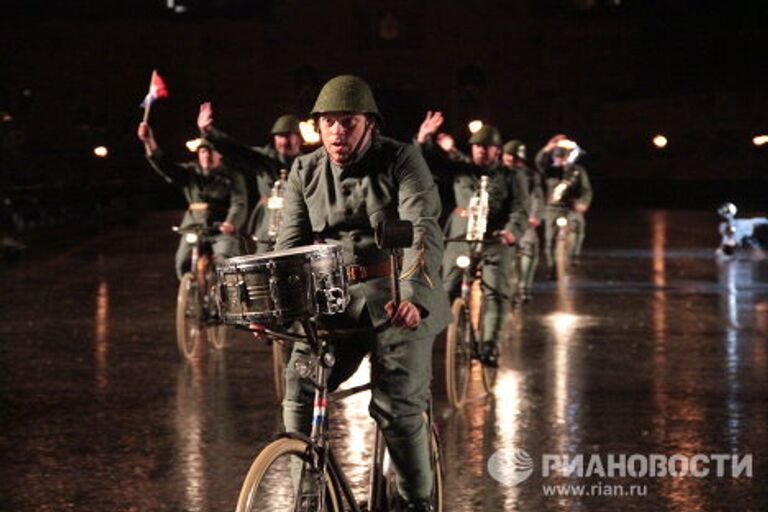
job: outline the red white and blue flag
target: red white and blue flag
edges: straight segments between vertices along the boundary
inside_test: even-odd
[[[146,108],[159,98],[168,97],[168,91],[162,77],[155,71],[153,71],[150,83],[149,91],[140,106],[146,109]]]

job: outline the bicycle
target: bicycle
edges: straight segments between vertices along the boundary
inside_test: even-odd
[[[389,461],[382,432],[376,428],[367,501],[359,503],[354,496],[350,485],[331,449],[327,405],[372,388],[370,383],[330,394],[327,390],[327,381],[334,363],[331,341],[319,335],[316,325],[311,322],[302,322],[306,335],[302,336],[270,330],[265,330],[269,336],[295,341],[308,341],[312,349],[311,354],[297,360],[296,367],[301,377],[310,381],[315,389],[311,436],[295,433],[284,433],[265,447],[252,463],[240,491],[236,512],[294,511],[333,512],[347,510],[354,512],[381,512],[393,510],[397,498],[396,475]],[[438,433],[433,423],[431,408],[425,415],[431,432],[430,449],[433,474],[433,500],[436,511],[443,512],[442,494],[444,473]]]
[[[483,322],[486,300],[483,288],[485,285],[482,279],[483,255],[482,248],[491,241],[469,241],[464,238],[446,239],[446,242],[464,242],[470,245],[469,255],[462,255],[457,258],[456,264],[462,271],[460,294],[453,302],[451,308],[453,319],[447,330],[445,363],[446,371],[446,385],[448,400],[452,408],[460,408],[465,402],[474,360],[481,365],[483,387],[486,393],[492,393],[497,378],[498,368],[484,364],[480,358],[483,338]],[[498,344],[499,352],[503,344]]]
[[[191,359],[198,349],[201,337],[205,337],[214,349],[222,349],[225,343],[227,332],[227,326],[221,322],[218,312],[216,291],[217,277],[211,246],[212,239],[221,233],[217,226],[210,227],[197,225],[186,228],[173,227],[172,230],[185,237],[185,241],[192,246],[190,270],[183,275],[180,281],[177,296],[176,322],[177,345],[182,358]]]

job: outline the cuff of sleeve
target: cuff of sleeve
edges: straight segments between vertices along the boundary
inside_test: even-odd
[[[434,292],[428,285],[418,280],[410,279],[401,281],[401,296],[402,300],[407,300],[415,304],[420,310],[422,318],[429,316],[430,311],[425,305],[429,303],[431,294]]]

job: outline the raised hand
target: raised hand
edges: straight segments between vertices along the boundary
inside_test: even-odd
[[[141,122],[138,127],[137,133],[138,139],[145,143],[154,138],[153,135],[152,130],[149,124],[145,122]]]
[[[437,144],[447,153],[452,153],[455,149],[455,141],[453,137],[446,133],[442,132],[437,134],[436,139]]]
[[[423,122],[421,123],[417,137],[418,143],[423,143],[437,132],[444,121],[442,112],[434,111],[436,112],[428,111]]]
[[[555,148],[555,147],[559,141],[565,140],[569,137],[563,134],[556,134],[549,140],[546,146],[546,151],[550,151]]]
[[[204,134],[208,132],[212,129],[213,125],[213,111],[212,106],[210,102],[205,102],[200,105],[199,113],[197,119],[197,125],[201,133]]]

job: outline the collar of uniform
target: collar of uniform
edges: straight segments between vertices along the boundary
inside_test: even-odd
[[[357,171],[361,166],[359,165],[367,154],[374,143],[373,136],[365,146],[361,148],[355,160],[347,165],[343,166],[338,165],[329,158],[326,152],[326,157],[330,163],[331,167],[335,174],[338,174],[341,179],[355,175]]]

